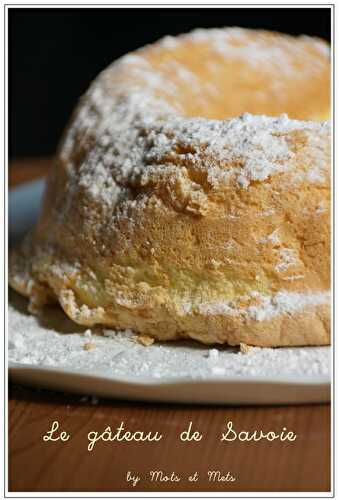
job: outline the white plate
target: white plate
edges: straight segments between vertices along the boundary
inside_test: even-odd
[[[44,186],[44,180],[41,179],[23,184],[15,189],[10,191],[9,196],[8,210],[9,232],[9,239],[11,243],[14,243],[22,237],[28,229],[33,225],[37,218],[39,213],[40,207]]]
[[[213,349],[191,342],[156,344],[146,348],[138,344],[131,333],[114,335],[109,330],[92,336],[95,347],[87,352],[83,345],[89,341],[82,328],[69,321],[59,309],[47,310],[43,318],[38,319],[26,314],[24,300],[14,294],[10,294],[9,325],[9,371],[11,379],[18,383],[83,394],[124,399],[169,402],[193,403],[240,404],[276,404],[318,402],[330,401],[330,377],[331,349],[326,347],[310,348],[253,349],[247,354],[242,354],[233,348]],[[39,181],[26,184],[11,192],[9,198],[9,231],[10,241],[17,241],[34,222],[37,216],[43,187],[43,182]]]
[[[296,377],[274,378],[270,380],[256,377],[251,379],[237,378],[224,380],[215,378],[210,378],[202,381],[187,380],[183,378],[171,380],[134,379],[133,376],[124,380],[120,380],[111,377],[107,374],[99,375],[95,373],[46,367],[36,367],[17,364],[11,364],[9,371],[11,379],[17,383],[88,395],[96,395],[102,397],[146,401],[150,401],[207,404],[249,404],[253,405],[262,404],[289,404],[326,402],[330,400],[330,387],[327,380],[320,381],[317,377],[307,380],[297,380]]]

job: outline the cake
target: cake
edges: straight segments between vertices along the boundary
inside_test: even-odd
[[[38,312],[45,303],[58,302],[70,318],[81,325],[104,325],[118,329],[132,329],[140,334],[162,341],[189,338],[208,344],[273,346],[324,345],[330,343],[330,254],[331,130],[329,122],[321,121],[330,117],[330,64],[328,44],[318,39],[236,28],[195,31],[175,38],[168,37],[120,58],[100,74],[80,101],[66,130],[48,178],[41,215],[37,225],[10,255],[10,285],[30,299],[30,311]]]

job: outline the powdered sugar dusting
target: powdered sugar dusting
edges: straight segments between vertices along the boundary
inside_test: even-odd
[[[275,33],[275,36],[271,36],[267,32],[257,31],[253,37],[248,30],[236,27],[229,27],[227,28],[216,28],[207,30],[199,28],[186,35],[182,35],[180,38],[191,41],[194,43],[212,43],[215,51],[228,60],[233,59],[237,61],[245,60],[247,64],[250,64],[262,71],[266,67],[279,69],[279,73],[296,73],[295,61],[297,57],[302,59],[304,64],[304,70],[313,75],[323,63],[322,57],[330,58],[330,47],[322,40],[305,36],[300,36],[296,39],[283,35],[279,37]],[[308,58],[306,50],[309,45],[322,56],[318,61]],[[298,74],[293,75],[298,79]],[[246,43],[243,42],[245,37]]]
[[[275,245],[276,244],[280,244],[279,229],[277,229],[265,237],[259,240],[259,243],[264,244],[269,242]]]
[[[275,267],[275,268],[278,272],[285,271],[285,270],[298,264],[299,260],[298,259],[298,253],[295,249],[285,248],[281,248],[279,251],[280,257],[280,261]]]
[[[313,307],[322,304],[330,304],[331,294],[330,292],[307,293],[300,293],[281,291],[272,297],[262,295],[260,298],[262,302],[257,306],[249,306],[248,311],[250,317],[259,321],[268,320],[280,314],[295,314],[309,307]]]
[[[298,131],[303,131],[306,141],[310,131],[324,131],[328,125],[288,120],[286,116],[274,118],[246,114],[238,118],[223,121],[207,120],[202,118],[190,119],[167,114],[165,120],[151,113],[152,106],[147,107],[147,118],[140,107],[151,100],[145,100],[143,95],[135,95],[121,99],[114,109],[108,107],[103,112],[106,116],[92,131],[95,135],[96,147],[89,152],[86,159],[78,168],[79,181],[78,186],[86,190],[89,196],[113,207],[121,196],[129,197],[129,186],[154,184],[170,174],[174,178],[186,177],[187,173],[183,165],[193,170],[205,172],[211,189],[217,189],[234,181],[241,189],[246,189],[254,181],[264,181],[276,174],[289,172],[296,182],[305,180],[305,174],[297,169],[293,161],[295,154],[289,145],[290,135]],[[325,179],[314,164],[311,182],[323,183]],[[85,123],[79,127],[88,127]],[[152,101],[153,108],[157,105]]]
[[[197,308],[200,314],[208,315],[219,315],[242,316],[250,318],[257,321],[269,320],[280,315],[291,314],[295,314],[308,308],[323,304],[329,304],[331,297],[330,292],[307,293],[302,293],[288,292],[283,290],[273,295],[265,295],[258,292],[252,292],[251,297],[240,297],[238,301],[221,301],[213,303],[202,303]],[[245,307],[241,307],[237,304],[250,299],[256,304],[250,304]],[[185,304],[185,311],[189,310],[187,304]],[[194,309],[192,306],[190,310],[192,313]]]
[[[275,118],[247,114],[231,120],[212,120],[201,118],[187,118],[176,97],[178,90],[178,82],[185,83],[197,99],[204,97],[195,73],[174,59],[166,62],[166,67],[173,67],[173,79],[160,67],[156,67],[148,61],[143,49],[118,60],[101,73],[84,96],[60,150],[60,158],[67,167],[69,177],[67,187],[69,200],[80,188],[92,199],[114,208],[121,198],[130,198],[132,188],[154,184],[170,174],[173,179],[187,178],[188,173],[186,169],[206,172],[210,189],[217,190],[233,182],[241,189],[246,189],[254,182],[264,182],[274,175],[289,173],[292,182],[307,182],[321,184],[326,182],[324,173],[328,168],[327,160],[322,162],[324,135],[329,137],[329,124],[293,121],[285,115]],[[232,28],[219,30],[197,30],[190,34],[181,36],[176,39],[168,37],[152,46],[154,50],[160,49],[172,50],[183,41],[190,40],[194,43],[208,40],[214,44],[214,48],[228,57],[241,54],[254,63],[277,61],[288,69],[290,51],[292,60],[294,41],[283,38],[274,44],[282,44],[287,60],[282,63],[277,55],[276,45],[269,52],[266,38],[257,33],[253,40],[249,34],[249,44],[244,44],[244,30]],[[308,168],[296,168],[296,154],[291,144],[294,133],[302,133],[307,155],[308,148],[312,150],[313,160]],[[64,203],[63,213],[67,212],[68,202]],[[191,192],[200,186],[190,185]],[[300,51],[305,51],[299,39]],[[314,50],[322,43],[318,42],[314,44]],[[165,94],[172,96],[170,103]]]

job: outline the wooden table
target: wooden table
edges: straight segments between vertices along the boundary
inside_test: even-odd
[[[134,492],[161,491],[169,493],[179,491],[255,492],[260,491],[271,492],[330,491],[330,405],[312,405],[264,407],[230,407],[150,404],[109,400],[83,401],[80,396],[49,392],[16,386],[11,386],[9,394],[9,491],[70,492],[76,491],[107,492],[129,491]],[[94,430],[102,432],[108,425],[114,430],[123,421],[130,430],[159,431],[165,436],[159,443],[117,442],[99,442],[91,453],[87,449],[87,433]],[[280,431],[284,427],[295,432],[298,438],[293,442],[219,442],[219,436],[230,419],[238,430]],[[10,186],[45,174],[50,164],[50,160],[39,159],[24,161],[14,161],[10,167],[9,180]],[[72,435],[68,442],[45,442],[42,438],[56,419],[62,428]],[[204,436],[200,442],[181,442],[178,435],[191,422]],[[149,472],[160,470],[164,476],[174,472],[181,477],[181,481],[150,481]],[[224,476],[229,471],[236,481],[208,481],[208,471],[220,471]],[[135,487],[125,479],[128,471],[141,478]],[[188,477],[198,472],[199,481],[189,481]]]

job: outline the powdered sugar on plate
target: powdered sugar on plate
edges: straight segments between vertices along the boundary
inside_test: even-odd
[[[176,381],[182,379],[200,380],[219,379],[225,380],[240,377],[261,377],[274,378],[278,376],[296,376],[305,379],[309,377],[324,376],[330,380],[331,352],[330,347],[280,348],[260,348],[242,349],[227,347],[208,347],[192,342],[155,343],[146,347],[138,342],[135,334],[131,331],[117,332],[105,329],[100,330],[84,328],[70,321],[59,307],[46,308],[40,317],[32,316],[26,312],[26,301],[14,293],[12,296],[8,314],[9,328],[8,358],[9,362],[25,364],[30,367],[54,367],[94,373],[120,379],[127,377],[137,380],[145,377],[150,380],[161,382],[161,378]]]

